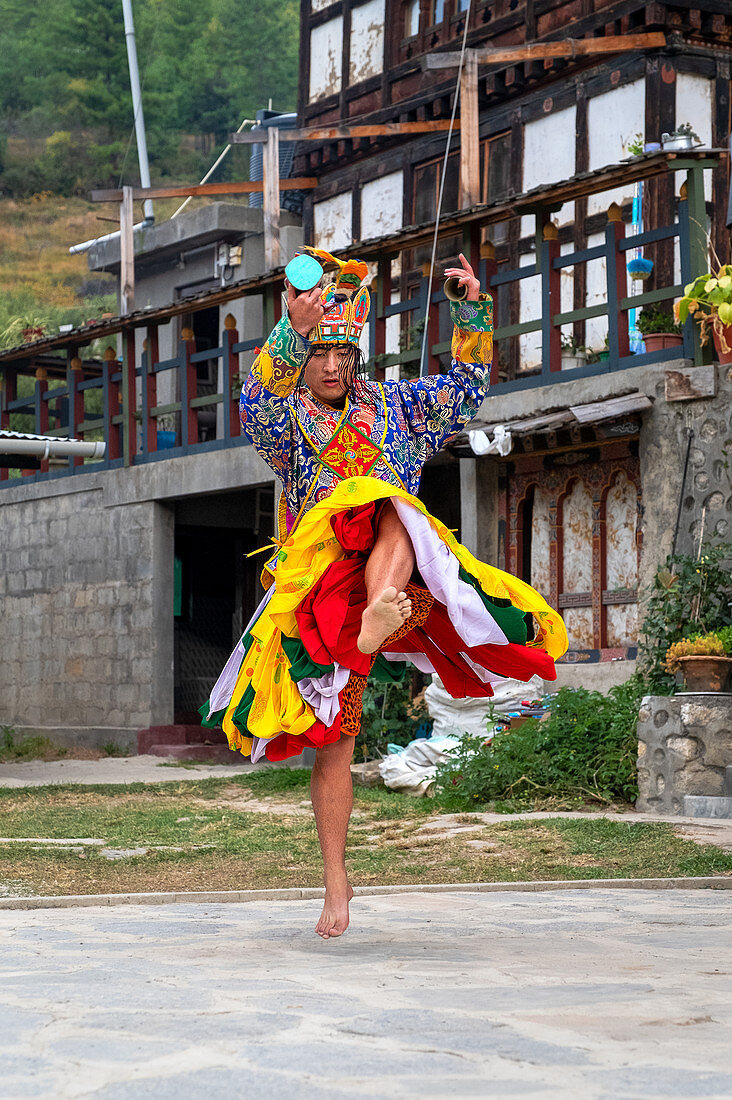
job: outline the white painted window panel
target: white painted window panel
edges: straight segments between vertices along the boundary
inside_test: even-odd
[[[361,193],[361,239],[383,236],[403,228],[403,171],[398,171],[364,184]]]
[[[368,2],[352,9],[351,20],[349,83],[354,84],[382,72],[384,65],[384,38],[385,0],[368,0]]]
[[[343,16],[339,16],[313,29],[310,36],[310,71],[309,98],[311,102],[319,98],[339,92],[341,87],[342,71]]]
[[[637,133],[645,134],[645,80],[638,80],[589,99],[587,107],[588,113],[588,137],[589,169],[593,170],[619,162],[628,156],[628,146]],[[588,215],[605,211],[613,201],[619,204],[633,199],[635,184],[630,184],[588,197]],[[649,135],[647,140],[655,140]]]
[[[347,247],[352,243],[352,197],[351,192],[345,192],[331,198],[314,204],[314,228],[315,246],[331,251]]]

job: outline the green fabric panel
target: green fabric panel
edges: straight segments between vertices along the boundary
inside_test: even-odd
[[[250,682],[245,691],[243,696],[235,710],[232,716],[233,723],[240,733],[248,735],[247,724],[248,715],[255,698],[255,690]]]
[[[387,660],[382,654],[378,654],[370,672],[369,678],[376,682],[391,683],[400,683],[404,680],[407,670],[407,662],[392,662]]]
[[[290,663],[290,678],[296,683],[307,677],[318,678],[334,670],[334,664],[324,665],[318,664],[311,659],[301,640],[292,638],[282,634],[281,639],[283,649]]]
[[[480,597],[486,609],[490,613],[504,633],[509,642],[519,644],[526,644],[527,638],[527,626],[524,612],[520,609],[513,606],[508,599],[492,598],[485,593],[477,580],[468,573],[460,565],[459,570],[460,579],[473,587]]]
[[[207,700],[199,709],[199,712],[202,716],[201,725],[210,728],[220,727],[222,723],[226,708],[210,714],[208,713],[209,703]]]

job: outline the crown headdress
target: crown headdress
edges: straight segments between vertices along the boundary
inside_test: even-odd
[[[368,265],[363,261],[351,259],[342,261],[323,250],[307,247],[305,251],[317,258],[326,269],[335,269],[335,279],[324,288],[320,297],[325,309],[324,317],[309,335],[311,343],[328,344],[349,343],[357,346],[370,309],[370,297],[368,289],[361,285],[368,272]]]

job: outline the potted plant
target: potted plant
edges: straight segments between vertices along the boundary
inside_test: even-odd
[[[726,627],[707,634],[694,634],[671,645],[666,652],[665,667],[670,674],[681,671],[688,690],[694,692],[717,692],[724,691],[732,670],[732,627]]]
[[[176,445],[176,414],[163,414],[157,417],[157,450],[174,448]]]
[[[638,316],[636,326],[643,336],[646,352],[651,352],[679,345],[683,342],[681,327],[675,320],[673,314],[656,306],[651,306],[643,309]]]
[[[719,363],[732,363],[732,264],[718,265],[717,271],[711,271],[699,276],[684,288],[684,295],[675,305],[675,314],[680,323],[684,323],[688,316],[692,316],[700,324],[702,345],[706,345],[711,330]]]
[[[664,151],[679,151],[693,148],[695,144],[701,144],[701,140],[689,123],[682,123],[670,134],[666,133],[662,134],[662,146]]]
[[[593,361],[605,361],[609,360],[609,339],[606,334],[604,341],[603,349],[593,350],[592,355]]]
[[[590,349],[584,345],[579,344],[573,336],[562,336],[561,341],[562,354],[561,355],[561,370],[575,369],[586,365],[590,353]]]

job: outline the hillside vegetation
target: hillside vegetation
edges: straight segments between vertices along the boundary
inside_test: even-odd
[[[45,190],[64,195],[82,195],[91,187],[137,181],[137,163],[121,0],[55,0],[47,5],[20,0],[0,0],[0,188],[5,196],[26,197]],[[274,109],[290,110],[295,108],[298,60],[298,6],[295,0],[133,0],[152,177],[193,180],[209,167],[228,134],[272,99]],[[244,175],[246,153],[235,149],[218,179]]]

